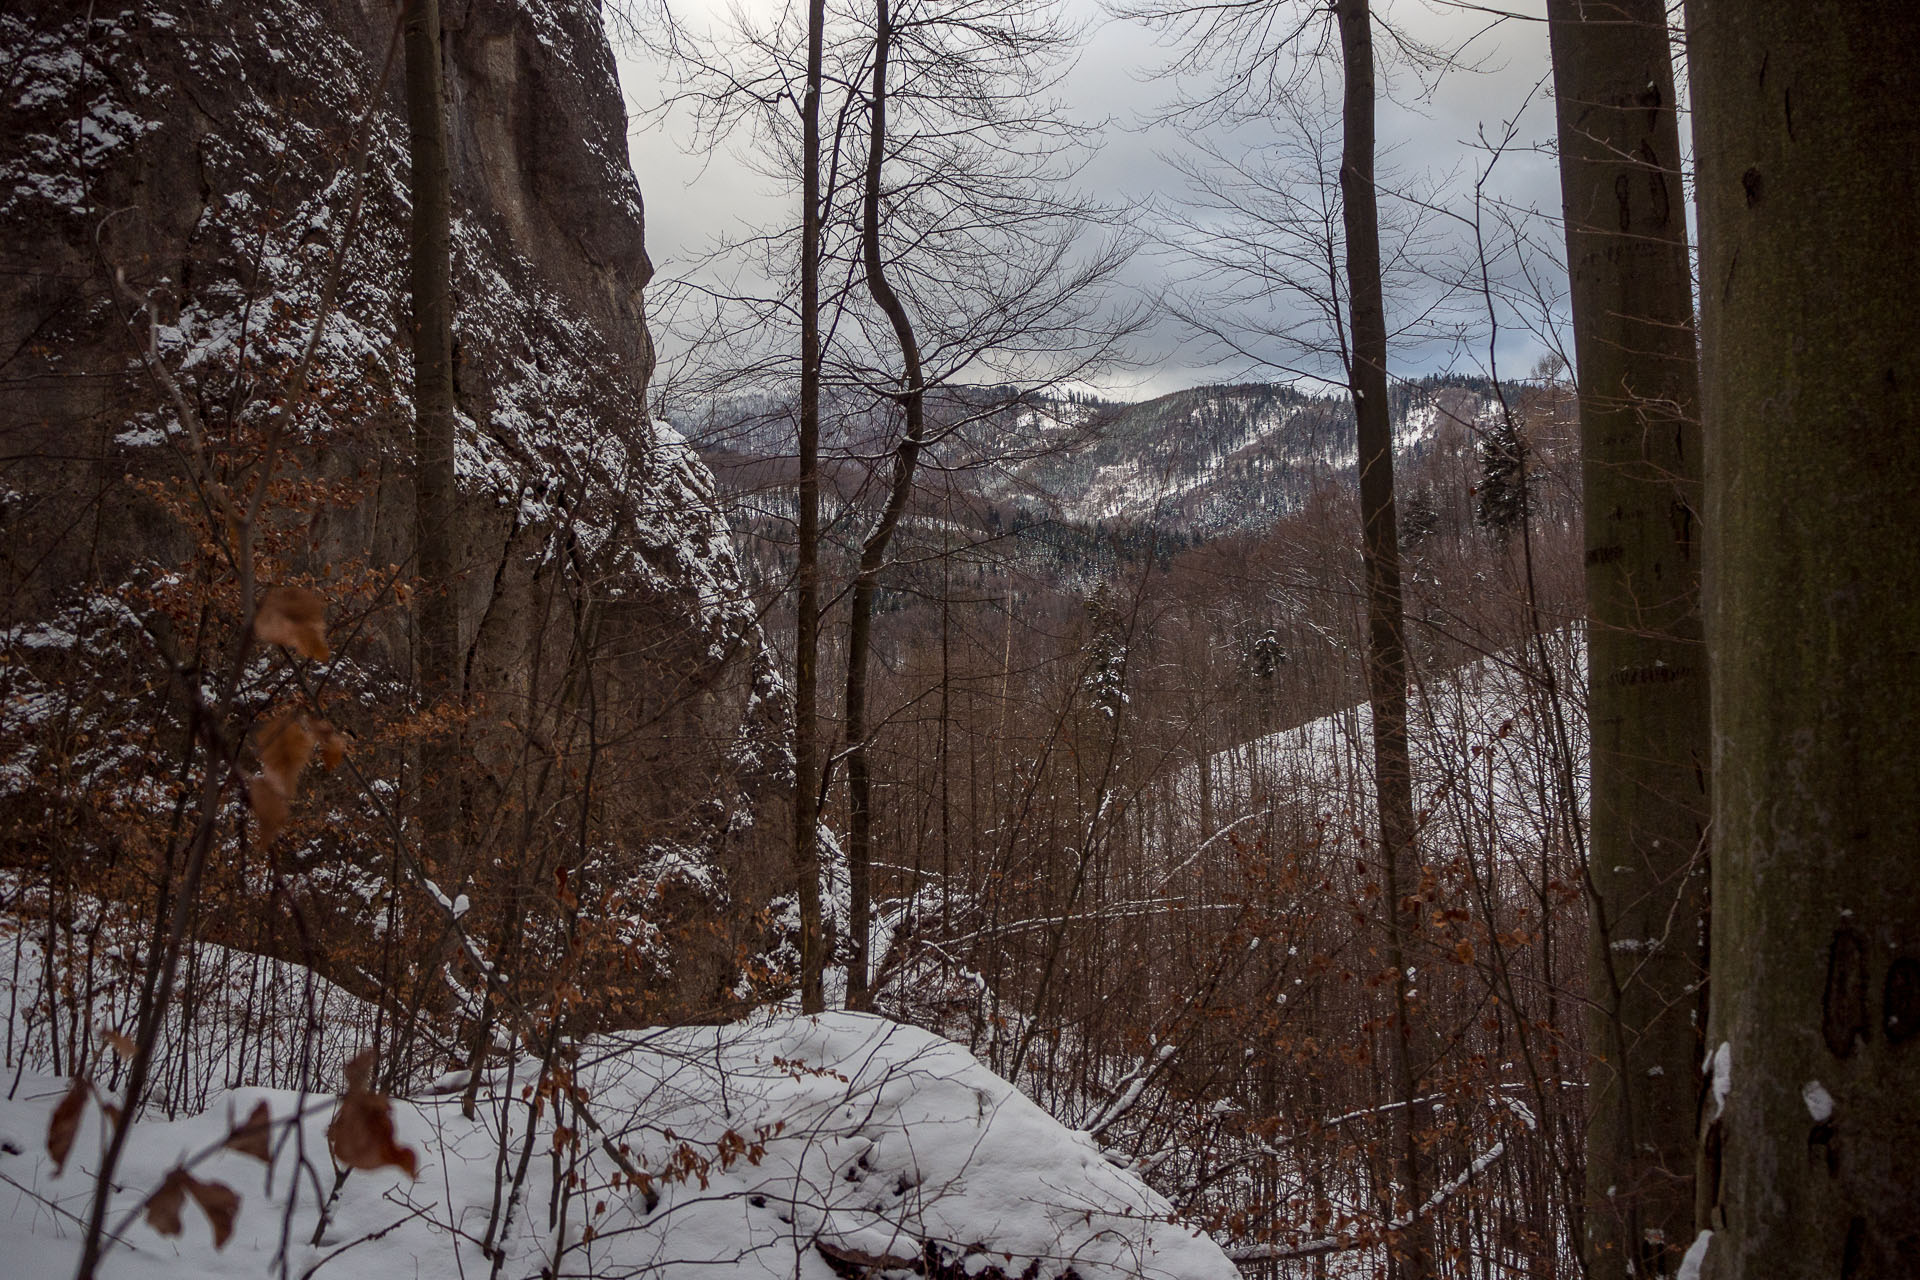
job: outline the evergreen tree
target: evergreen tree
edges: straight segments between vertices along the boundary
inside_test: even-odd
[[[1527,506],[1526,487],[1527,444],[1514,422],[1507,415],[1501,415],[1483,431],[1476,448],[1482,477],[1475,490],[1477,523],[1503,536],[1517,528],[1525,518]]]

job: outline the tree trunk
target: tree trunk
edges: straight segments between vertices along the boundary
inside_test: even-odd
[[[1594,1280],[1670,1275],[1692,1235],[1695,1096],[1703,992],[1708,725],[1697,518],[1701,464],[1691,286],[1674,87],[1664,0],[1548,0],[1579,395],[1584,486],[1591,798],[1588,850],[1591,1109],[1587,1145],[1587,1263]]]
[[[871,922],[871,808],[866,695],[873,601],[888,546],[908,501],[923,437],[924,385],[919,347],[911,320],[884,274],[880,241],[880,188],[885,153],[888,61],[893,33],[888,0],[877,0],[869,150],[864,176],[862,240],[866,282],[872,298],[887,317],[901,351],[903,371],[900,399],[905,415],[904,432],[896,453],[889,492],[879,521],[864,543],[851,601],[846,694],[849,811],[850,933],[847,997],[848,1008],[870,1008],[868,977]]]
[[[412,312],[416,571],[420,580],[415,638],[415,684],[424,703],[457,708],[464,696],[464,665],[461,661],[456,503],[451,257],[451,197],[447,134],[447,108],[438,0],[407,0],[404,15],[404,52],[410,159],[410,281]],[[461,830],[460,727],[455,722],[421,743],[420,845],[437,878],[455,893],[467,874]],[[435,945],[426,970],[437,971],[453,944],[450,930]]]
[[[1352,347],[1348,381],[1356,420],[1368,619],[1368,678],[1381,861],[1385,884],[1386,961],[1391,971],[1392,1019],[1385,1038],[1390,1084],[1402,1105],[1393,1111],[1392,1166],[1401,1205],[1394,1216],[1414,1215],[1393,1249],[1397,1273],[1407,1280],[1426,1280],[1434,1267],[1430,1225],[1420,1214],[1423,1180],[1410,1103],[1417,1091],[1412,1042],[1413,1012],[1406,956],[1421,927],[1419,860],[1407,736],[1407,671],[1386,369],[1387,347],[1375,178],[1375,76],[1369,0],[1338,0],[1335,10],[1341,42],[1344,78],[1341,184]]]
[[[1687,5],[1699,158],[1704,404],[1707,442],[1708,628],[1715,751],[1711,1054],[1699,1175],[1706,1276],[1790,1280],[1920,1276],[1920,781],[1920,500],[1920,193],[1914,178],[1920,139],[1920,10],[1908,0],[1813,3],[1802,0],[1693,0]]]
[[[798,440],[799,479],[797,524],[793,862],[800,916],[800,993],[803,1013],[824,1012],[823,972],[825,943],[821,917],[816,780],[817,736],[817,672],[819,625],[819,521],[818,448],[821,366],[819,323],[821,104],[824,31],[824,0],[809,0],[807,78],[802,106],[802,151],[801,350]]]

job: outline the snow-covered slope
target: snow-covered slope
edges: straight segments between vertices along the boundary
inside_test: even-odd
[[[1585,806],[1588,737],[1582,688],[1585,659],[1584,642],[1578,630],[1561,630],[1421,682],[1411,701],[1408,727],[1417,805],[1430,832],[1446,828],[1477,830],[1508,844],[1538,843],[1552,834],[1561,820],[1560,799],[1569,790]],[[1372,805],[1371,709],[1363,702],[1336,714],[1212,753],[1207,778],[1216,811],[1240,810],[1277,797],[1334,813],[1349,808],[1364,820]],[[1180,785],[1190,794],[1198,785],[1198,771],[1188,770]]]
[[[565,1080],[531,1092],[549,1098],[528,1147],[529,1088],[539,1071],[526,1059],[489,1075],[475,1120],[462,1119],[456,1077],[443,1095],[393,1104],[397,1140],[419,1154],[417,1179],[391,1168],[349,1175],[315,1239],[321,1201],[335,1184],[325,1134],[336,1107],[332,1096],[239,1088],[193,1119],[136,1123],[110,1221],[128,1223],[104,1275],[162,1279],[268,1275],[284,1251],[292,1276],[340,1274],[454,1279],[490,1274],[480,1243],[492,1234],[506,1255],[500,1275],[759,1276],[814,1280],[869,1274],[1226,1280],[1237,1272],[1214,1243],[1173,1221],[1167,1203],[948,1041],[873,1016],[841,1013],[652,1032],[586,1046]],[[0,1252],[13,1276],[61,1275],[72,1269],[100,1141],[100,1111],[89,1105],[64,1176],[54,1176],[44,1140],[66,1081],[27,1073],[0,1110]],[[164,1238],[133,1215],[183,1160],[194,1178],[227,1184],[242,1197],[233,1237],[219,1250],[190,1202],[183,1236]],[[263,1103],[274,1118],[273,1163],[221,1148],[234,1122]]]

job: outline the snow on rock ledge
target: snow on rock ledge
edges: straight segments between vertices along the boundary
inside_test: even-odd
[[[743,1276],[833,1280],[834,1276],[1051,1277],[1229,1280],[1237,1270],[1211,1241],[1172,1220],[1169,1204],[949,1041],[875,1017],[838,1012],[818,1018],[761,1018],[728,1026],[672,1029],[588,1047],[576,1066],[587,1113],[562,1100],[537,1123],[526,1183],[506,1241],[506,1275]],[[394,1105],[399,1137],[422,1156],[417,1181],[391,1170],[350,1175],[318,1247],[306,1247],[317,1219],[311,1180],[291,1177],[296,1142],[279,1143],[269,1198],[260,1163],[224,1150],[195,1168],[195,1176],[229,1182],[244,1198],[234,1239],[216,1254],[201,1221],[170,1241],[137,1223],[105,1274],[162,1278],[265,1274],[281,1245],[286,1189],[298,1187],[288,1245],[294,1275],[361,1239],[327,1270],[430,1278],[489,1273],[479,1250],[495,1200],[496,1169],[509,1182],[527,1136],[524,1091],[537,1069],[525,1061],[488,1078],[491,1101],[473,1122],[461,1119],[458,1093]],[[0,1160],[0,1250],[27,1274],[57,1274],[71,1266],[79,1244],[71,1213],[83,1213],[98,1146],[98,1115],[89,1113],[65,1177],[53,1180],[41,1137],[64,1083],[29,1076],[13,1101],[0,1103],[0,1133],[10,1150]],[[230,1121],[264,1099],[278,1120],[296,1113],[300,1094],[242,1089],[194,1120],[138,1123],[124,1170],[123,1213],[182,1156],[217,1145]],[[308,1099],[304,1143],[328,1186],[324,1132],[333,1108]],[[498,1138],[504,1097],[512,1145],[504,1163]],[[636,1187],[607,1148],[646,1179]]]

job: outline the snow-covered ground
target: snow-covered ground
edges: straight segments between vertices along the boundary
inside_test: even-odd
[[[396,1139],[418,1157],[418,1177],[387,1167],[337,1178],[327,1139],[342,1081],[326,1077],[311,1091],[243,1087],[219,1093],[192,1118],[136,1120],[107,1217],[121,1238],[102,1274],[179,1280],[275,1274],[469,1279],[478,1276],[775,1276],[806,1280],[870,1274],[1225,1280],[1237,1271],[1214,1243],[1173,1220],[1169,1204],[948,1040],[873,1016],[835,1012],[815,1018],[771,1014],[728,1026],[667,1029],[587,1042],[545,1074],[525,1055],[484,1075],[474,1118],[462,1116],[460,1075],[391,1106]],[[88,1102],[64,1172],[56,1175],[47,1135],[69,1081],[16,1065],[0,1123],[0,1272],[25,1277],[68,1275],[74,1266],[102,1149],[102,1110]],[[186,1200],[182,1235],[163,1237],[141,1215],[148,1197],[183,1163],[194,1180],[227,1186],[241,1198],[231,1239],[216,1249],[207,1217]],[[273,1120],[270,1163],[224,1146],[233,1127],[263,1104]],[[496,1271],[484,1248],[492,1239],[503,1257]]]
[[[1560,828],[1562,796],[1570,792],[1583,812],[1587,787],[1587,731],[1584,693],[1585,647],[1579,629],[1562,629],[1419,683],[1409,703],[1409,739],[1418,808],[1430,833],[1450,828],[1474,830],[1496,846],[1536,846]],[[1208,776],[1215,811],[1237,816],[1275,796],[1336,811],[1351,810],[1364,822],[1372,803],[1371,707],[1365,702],[1300,726],[1217,751],[1210,756]],[[1178,781],[1182,795],[1197,795],[1198,771],[1189,767]]]

